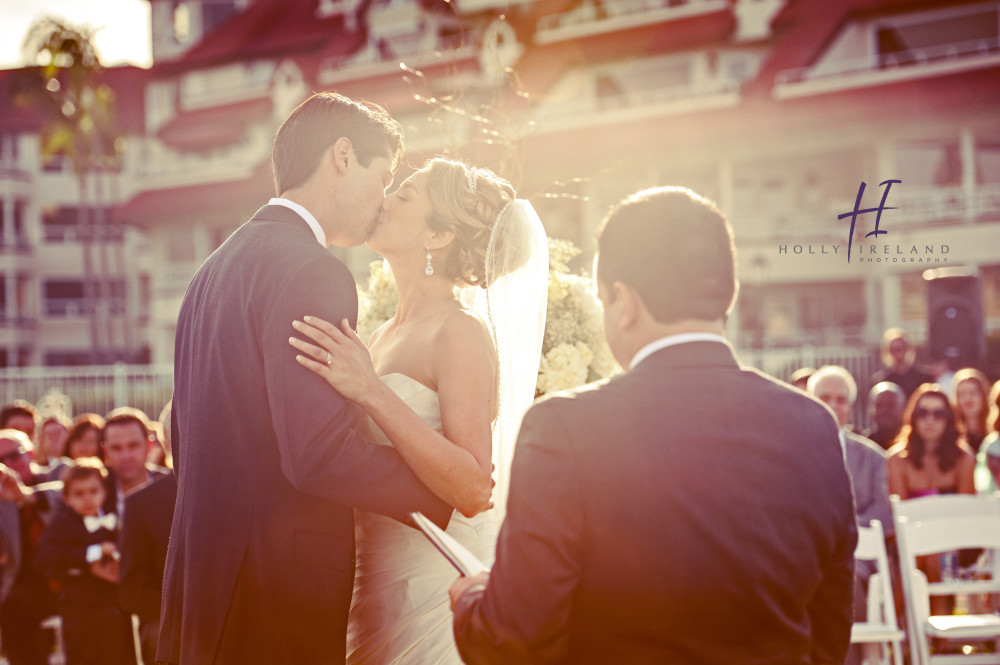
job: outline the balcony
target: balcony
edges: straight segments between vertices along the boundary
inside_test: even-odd
[[[729,3],[724,0],[608,0],[603,2],[587,3],[572,11],[543,17],[539,20],[534,38],[539,45],[619,31],[625,29],[658,24],[667,21],[683,19],[729,10]]]
[[[537,107],[534,119],[539,126],[552,130],[570,129],[593,124],[629,121],[657,115],[670,115],[688,113],[695,111],[734,106],[739,102],[740,81],[734,78],[718,78],[693,81],[687,84],[628,91],[613,95],[596,96]]]
[[[754,210],[736,211],[731,216],[735,236],[738,242],[747,243],[770,241],[837,240],[846,239],[849,220],[838,220],[838,215],[853,209],[855,201],[845,199],[841,201],[829,201],[818,209],[791,209],[767,213]],[[898,208],[887,213],[895,219],[904,219],[908,227],[949,224],[960,222],[1000,222],[1000,186],[981,186],[971,195],[967,195],[958,187],[930,187],[915,191],[893,191],[890,204]]]
[[[1000,65],[1000,38],[986,38],[889,53],[873,54],[823,63],[821,68],[815,66],[803,67],[779,71],[775,76],[774,98],[785,99],[868,86],[883,85],[894,82],[965,71]]]

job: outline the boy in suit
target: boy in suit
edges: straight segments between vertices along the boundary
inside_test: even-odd
[[[63,473],[63,496],[65,505],[42,536],[36,556],[36,562],[40,569],[60,583],[59,612],[62,618],[67,665],[134,665],[135,657],[130,620],[117,604],[118,550],[116,543],[116,515],[102,513],[101,507],[106,495],[104,483],[108,471],[97,458],[83,458]]]

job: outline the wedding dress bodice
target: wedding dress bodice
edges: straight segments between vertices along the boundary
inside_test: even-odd
[[[356,575],[348,633],[348,664],[381,665],[391,663],[459,665],[461,661],[454,643],[447,590],[458,573],[420,532],[382,515],[356,510]],[[470,518],[454,513],[447,529],[449,534],[491,566],[493,558],[498,526],[494,511],[488,511]],[[441,431],[440,402],[435,391],[404,374],[393,373],[380,377],[412,410],[434,429]],[[392,445],[374,423],[370,423],[374,440],[383,445]]]

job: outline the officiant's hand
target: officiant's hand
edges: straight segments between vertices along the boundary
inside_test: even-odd
[[[483,590],[487,587],[489,580],[489,572],[483,572],[471,577],[459,577],[452,585],[449,590],[449,594],[451,601],[450,605],[453,612],[462,595],[469,591]]]
[[[301,364],[316,373],[347,399],[360,403],[372,387],[378,384],[379,380],[376,374],[367,348],[345,319],[340,328],[320,318],[307,316],[301,321],[294,321],[292,325],[296,331],[314,342],[313,344],[295,337],[289,338],[289,343],[301,353],[295,359]]]

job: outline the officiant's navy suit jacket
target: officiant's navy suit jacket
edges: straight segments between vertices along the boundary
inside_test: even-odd
[[[488,589],[464,593],[455,612],[455,637],[465,663],[703,664],[843,662],[850,635],[853,555],[857,534],[852,495],[835,420],[824,404],[758,372],[739,365],[728,343],[689,342],[659,350],[616,379],[541,400],[524,417],[513,464],[508,508]]]
[[[360,410],[295,361],[295,350],[288,344],[293,320],[312,314],[333,322],[357,320],[356,286],[347,268],[319,243],[303,219],[283,206],[265,206],[209,257],[192,280],[181,307],[176,336],[172,430],[178,493],[166,565],[158,660],[195,665],[210,663],[343,663],[353,575],[354,506],[402,519],[409,511],[420,510],[444,524],[452,512],[420,483],[391,447],[373,445],[352,429]]]

